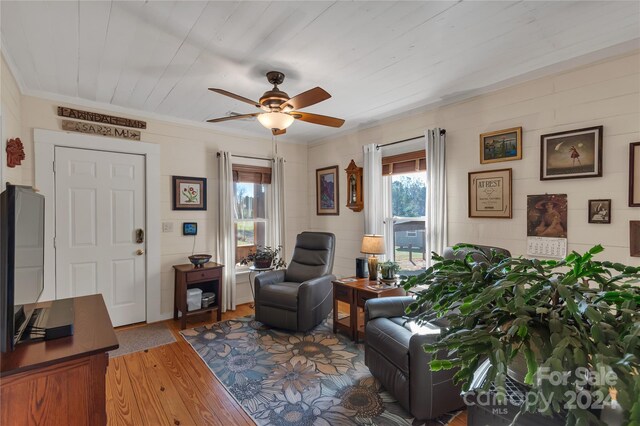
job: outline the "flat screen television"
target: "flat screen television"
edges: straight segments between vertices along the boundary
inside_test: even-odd
[[[5,352],[12,351],[28,324],[34,309],[26,309],[25,305],[37,302],[44,288],[44,197],[30,187],[7,184],[5,191],[0,196],[0,351]]]

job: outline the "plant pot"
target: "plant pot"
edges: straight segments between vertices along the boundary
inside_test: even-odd
[[[273,259],[271,258],[267,258],[265,259],[255,259],[254,264],[255,268],[260,269],[265,269],[271,267]]]

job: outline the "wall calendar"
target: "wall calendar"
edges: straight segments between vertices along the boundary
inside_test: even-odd
[[[538,257],[557,258],[563,259],[567,254],[567,238],[529,237],[527,237],[527,255]]]

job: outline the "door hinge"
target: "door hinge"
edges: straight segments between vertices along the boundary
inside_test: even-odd
[[[56,237],[54,237],[53,240],[53,245],[54,249],[57,248],[56,243]]]
[[[56,163],[54,160],[52,163],[53,172],[55,175],[56,171]]]

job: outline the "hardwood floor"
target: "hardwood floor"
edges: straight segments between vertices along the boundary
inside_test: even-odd
[[[253,421],[227,391],[187,342],[179,334],[179,321],[168,320],[167,324],[176,337],[176,342],[144,351],[133,353],[110,359],[107,371],[106,402],[108,425],[154,425],[254,425]],[[236,311],[223,313],[223,320],[254,314],[248,304],[238,306]],[[212,314],[204,314],[200,317],[190,318],[187,327],[195,327],[216,321]],[[451,426],[466,426],[467,421],[466,411],[451,422]]]

